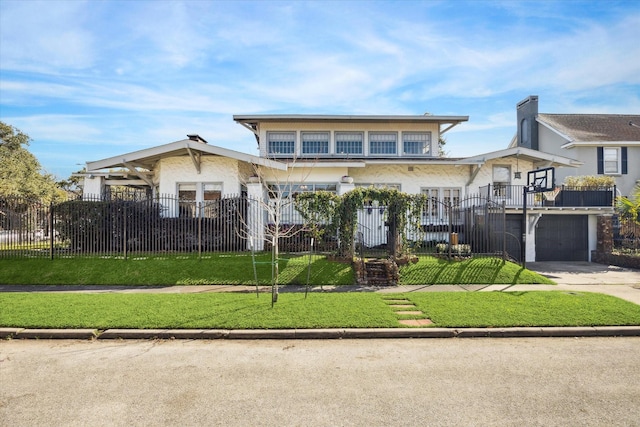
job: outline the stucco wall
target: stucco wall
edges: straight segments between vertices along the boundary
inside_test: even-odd
[[[240,175],[239,170],[238,161],[233,159],[218,157],[203,157],[201,163],[201,172],[198,173],[190,157],[173,157],[160,160],[160,172],[156,175],[161,177],[158,187],[159,194],[164,195],[173,195],[177,194],[177,183],[222,183],[222,188],[223,196],[236,195],[240,193],[242,180],[246,177]]]

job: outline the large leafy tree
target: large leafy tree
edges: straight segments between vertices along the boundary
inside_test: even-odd
[[[0,121],[0,196],[11,196],[40,199],[46,202],[54,201],[60,199],[64,193],[58,187],[54,178],[51,174],[44,173],[38,160],[27,148],[31,140],[29,136],[12,126]]]

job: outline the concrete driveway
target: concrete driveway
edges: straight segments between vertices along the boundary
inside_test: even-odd
[[[636,287],[640,287],[640,270],[631,269],[615,266],[610,266],[602,264],[585,262],[534,262],[532,263],[527,263],[527,268],[531,270],[539,273],[549,278],[559,284],[572,285],[628,285]]]

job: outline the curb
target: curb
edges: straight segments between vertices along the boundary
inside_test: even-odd
[[[208,329],[110,329],[102,331],[91,329],[46,329],[0,328],[0,339],[63,339],[86,340],[106,340],[115,339],[124,340],[183,339],[194,340],[198,339],[213,340],[226,339],[230,340],[289,339],[352,339],[449,338],[522,338],[545,337],[619,337],[640,336],[640,326],[601,326],[597,327],[525,327],[503,328],[390,328],[362,329],[293,329],[271,330],[230,330]]]

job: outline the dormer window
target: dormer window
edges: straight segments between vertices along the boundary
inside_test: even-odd
[[[359,132],[336,132],[335,134],[336,154],[352,154],[363,155],[363,133]]]
[[[403,132],[402,136],[403,138],[403,155],[431,155],[431,132]]]
[[[302,154],[329,154],[329,132],[302,132]]]
[[[273,155],[291,154],[291,155],[295,153],[295,148],[296,132],[267,132],[268,148],[268,154]]]
[[[373,155],[395,155],[397,152],[397,133],[379,133],[369,133],[369,153]]]

